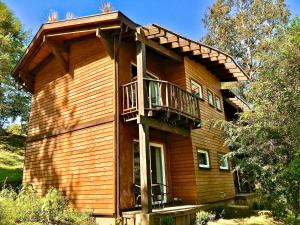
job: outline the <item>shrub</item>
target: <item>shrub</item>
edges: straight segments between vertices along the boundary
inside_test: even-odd
[[[208,223],[209,219],[209,213],[205,211],[200,211],[196,213],[196,225],[206,225]]]
[[[12,225],[16,224],[29,225],[40,225],[45,224],[54,225],[67,225],[71,224],[78,225],[90,225],[95,224],[89,215],[90,214],[76,212],[70,208],[68,202],[58,190],[53,188],[49,190],[45,196],[39,196],[31,186],[24,186],[18,194],[11,188],[5,188],[1,190],[0,195],[0,225]]]
[[[164,216],[160,218],[160,225],[173,225],[174,221],[174,219],[170,216]]]

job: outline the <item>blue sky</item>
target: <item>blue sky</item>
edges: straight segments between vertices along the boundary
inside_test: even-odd
[[[135,22],[144,25],[152,23],[157,23],[192,39],[198,40],[206,33],[202,23],[201,18],[203,18],[206,8],[214,2],[214,0],[159,0],[110,0],[115,10],[119,10],[121,11]],[[65,18],[66,12],[70,11],[76,16],[83,16],[100,13],[99,8],[103,1],[99,0],[52,0],[48,1],[36,0],[3,0],[21,21],[26,29],[31,29],[32,34],[35,34],[42,23],[46,21],[50,10],[58,11],[60,20]],[[300,0],[286,0],[287,3],[291,11],[293,16],[300,15]]]

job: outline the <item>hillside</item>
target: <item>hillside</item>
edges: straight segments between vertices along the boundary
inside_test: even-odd
[[[25,137],[23,136],[5,133],[7,134],[0,136],[0,187],[5,183],[7,184],[16,185],[20,184],[22,181],[23,166],[24,154],[24,149]]]

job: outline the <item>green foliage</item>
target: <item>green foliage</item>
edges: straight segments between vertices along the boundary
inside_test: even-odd
[[[22,126],[18,124],[14,123],[13,123],[9,125],[6,129],[7,132],[15,135],[20,135],[24,134],[23,131]]]
[[[248,99],[252,106],[253,112],[242,113],[237,121],[227,122],[222,122],[222,127],[224,130],[226,144],[236,150],[229,155],[234,157],[236,164],[246,171],[250,171],[256,182],[256,186],[261,190],[276,215],[285,216],[290,210],[297,219],[300,213],[300,144],[300,52],[300,18],[295,18],[290,25],[277,34],[272,41],[273,42],[271,50],[261,55],[264,64],[259,79],[251,84],[249,88]]]
[[[213,46],[230,54],[237,60],[251,77],[255,77],[262,66],[262,61],[259,56],[260,52],[267,52],[272,48],[272,44],[270,41],[280,28],[288,22],[289,17],[289,13],[284,0],[218,0],[210,7],[209,7],[203,20],[204,24],[207,29],[207,33],[203,39],[206,44]]]
[[[24,51],[27,39],[28,33],[22,30],[22,26],[20,22],[7,7],[4,3],[0,0],[0,128],[11,119],[14,120],[19,116],[24,123],[28,122],[27,121],[28,113],[30,101],[30,94],[27,93],[21,90],[19,85],[14,81],[10,74],[13,68]]]
[[[196,225],[206,225],[208,223],[209,219],[209,213],[205,211],[200,211],[196,213]]]
[[[24,152],[25,136],[19,135],[15,135],[6,133],[0,137],[0,187],[4,183],[9,185],[18,186],[21,184],[23,171]]]
[[[81,213],[73,211],[68,205],[67,201],[58,190],[54,189],[50,189],[44,197],[39,196],[34,190],[31,186],[26,186],[21,189],[19,193],[17,193],[13,190],[9,188],[4,188],[0,193],[0,225],[13,225],[17,223],[26,225],[33,224],[31,225],[44,224],[67,225],[71,224],[78,225],[91,225],[95,224],[87,213]]]
[[[174,223],[174,219],[170,216],[164,216],[160,218],[160,225],[173,225]]]

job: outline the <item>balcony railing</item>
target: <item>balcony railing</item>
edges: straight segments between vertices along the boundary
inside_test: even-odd
[[[144,98],[146,115],[150,116],[154,116],[162,112],[167,113],[167,118],[174,114],[178,117],[182,119],[186,119],[191,120],[195,122],[199,125],[200,121],[200,117],[199,98],[184,90],[178,86],[167,81],[160,80],[154,79],[144,78]],[[137,81],[133,81],[133,82],[123,85],[123,115],[133,115],[137,114],[138,110],[138,89]]]

